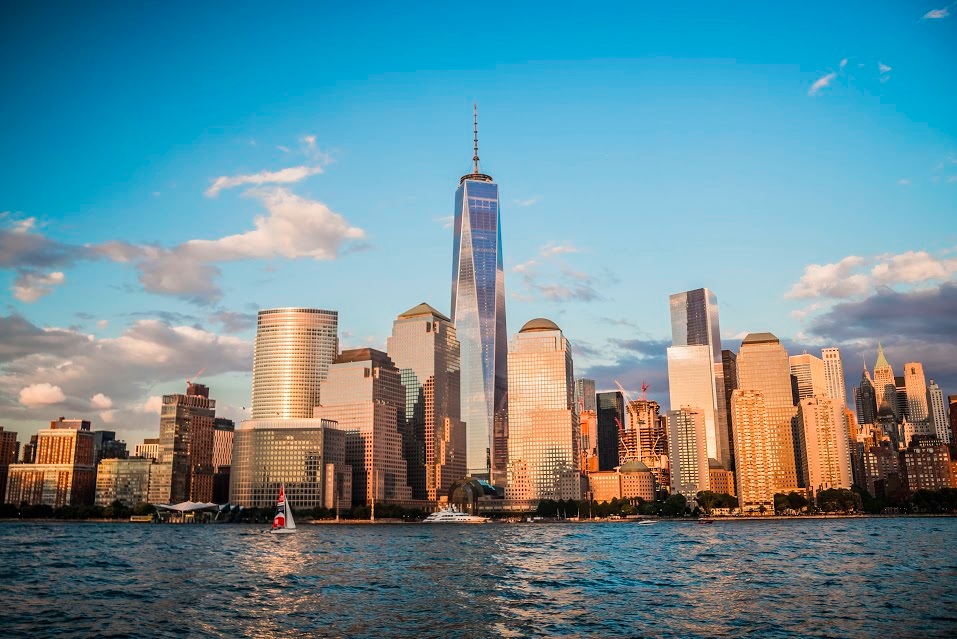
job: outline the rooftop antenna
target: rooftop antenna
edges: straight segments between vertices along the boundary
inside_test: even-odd
[[[473,117],[474,139],[474,153],[473,157],[474,167],[474,173],[479,175],[479,166],[478,143],[477,111],[477,103],[473,103]]]

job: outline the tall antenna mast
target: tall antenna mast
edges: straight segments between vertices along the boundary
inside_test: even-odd
[[[474,167],[474,173],[479,175],[479,166],[478,143],[477,111],[477,103],[473,103],[473,116],[474,138],[474,153],[473,157]]]

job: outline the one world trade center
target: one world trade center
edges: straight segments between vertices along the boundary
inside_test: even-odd
[[[461,346],[461,418],[466,422],[467,466],[470,475],[499,484],[505,483],[507,460],[507,341],[504,278],[498,188],[491,176],[481,173],[479,167],[476,108],[474,115],[474,143],[473,172],[460,178],[455,201],[451,314]]]

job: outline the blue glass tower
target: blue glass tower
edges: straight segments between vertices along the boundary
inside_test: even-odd
[[[498,187],[489,176],[478,171],[477,108],[474,114],[474,172],[461,178],[456,193],[455,202],[451,314],[461,346],[461,417],[466,423],[466,441],[467,469],[471,476],[488,479],[493,483],[504,483],[508,461],[507,394],[507,340],[504,277]]]

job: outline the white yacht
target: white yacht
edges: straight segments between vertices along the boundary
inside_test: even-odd
[[[465,524],[471,524],[486,523],[490,521],[489,518],[465,513],[459,510],[454,506],[449,506],[431,514],[421,523],[442,523]]]

